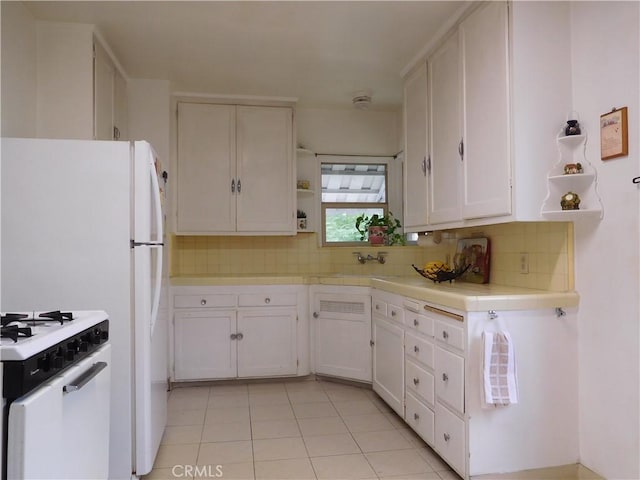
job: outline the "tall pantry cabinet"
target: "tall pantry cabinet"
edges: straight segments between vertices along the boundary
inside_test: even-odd
[[[571,110],[570,31],[569,6],[564,2],[486,2],[470,9],[425,58],[428,76],[427,120],[429,136],[424,156],[427,160],[428,189],[427,218],[425,223],[407,222],[407,232],[462,227],[514,221],[541,221],[540,208],[546,195],[546,174],[557,156],[555,141],[557,131],[565,123],[567,114]],[[424,192],[408,183],[404,195],[413,202],[419,201]],[[406,112],[408,133],[415,128]],[[404,84],[409,87],[414,79],[410,75]],[[411,150],[407,139],[406,150]]]
[[[109,140],[127,140],[127,81],[118,66],[117,60],[109,53],[106,45],[98,35],[93,25],[50,22],[37,22],[37,106],[36,133],[39,138],[55,138]]]
[[[178,107],[177,223],[177,234],[267,234],[278,235],[295,233],[295,193],[293,143],[293,115],[291,107],[254,106],[179,102]]]

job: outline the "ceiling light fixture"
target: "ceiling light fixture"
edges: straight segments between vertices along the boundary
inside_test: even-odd
[[[371,95],[367,92],[356,92],[353,97],[352,102],[355,108],[362,110],[368,109],[371,104]]]

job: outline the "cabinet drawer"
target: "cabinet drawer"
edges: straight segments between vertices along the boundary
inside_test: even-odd
[[[227,308],[236,306],[236,295],[232,294],[207,294],[203,295],[174,295],[174,308],[196,308],[225,307]]]
[[[417,361],[431,368],[434,368],[434,348],[433,343],[414,335],[407,331],[405,335],[405,353],[408,357]]]
[[[434,326],[433,319],[421,314],[410,311],[405,311],[405,322],[408,327],[414,328],[421,333],[433,337],[434,333]]]
[[[465,455],[465,422],[442,405],[436,404],[435,445],[435,449],[450,466],[458,473],[464,477],[466,472]]]
[[[406,405],[405,420],[410,427],[428,444],[432,446],[434,445],[434,434],[435,430],[434,419],[434,412],[410,393],[407,391],[406,398]]]
[[[405,382],[406,388],[411,390],[430,405],[434,405],[434,376],[429,372],[410,361],[407,361],[405,365]]]
[[[372,312],[379,315],[383,316],[387,316],[387,303],[383,301],[374,298],[373,300],[372,298]]]
[[[454,348],[464,351],[465,338],[464,335],[464,330],[461,326],[456,326],[442,320],[435,320],[435,328],[434,335],[437,340]]]
[[[392,320],[401,324],[403,324],[404,315],[404,311],[402,308],[392,304],[388,304],[387,309],[387,317]]]
[[[240,307],[265,306],[295,306],[297,303],[297,295],[293,293],[289,294],[278,293],[276,294],[240,294],[238,297],[238,304]]]
[[[436,393],[437,397],[461,413],[464,413],[464,359],[460,356],[436,346],[435,351],[435,371]]]

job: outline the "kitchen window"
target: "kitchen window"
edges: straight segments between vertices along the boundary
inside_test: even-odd
[[[382,215],[389,211],[387,190],[389,165],[390,157],[379,158],[375,157],[331,157],[330,161],[322,161],[321,166],[321,197],[323,245],[335,245],[364,244],[367,240],[360,240],[360,234],[355,227],[357,217],[363,214],[371,215],[375,213]]]

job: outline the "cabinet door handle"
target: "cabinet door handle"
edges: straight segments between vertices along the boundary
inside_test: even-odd
[[[201,299],[200,303],[203,307],[204,306],[207,304],[207,300],[205,299]]]
[[[415,353],[419,353],[419,347],[416,345],[414,345],[414,351]]]
[[[417,326],[415,327],[419,326],[419,321],[416,319],[414,319],[413,322],[414,326]]]
[[[241,192],[241,181],[239,178],[237,181],[237,191],[239,195]]]
[[[447,331],[443,330],[442,332],[442,336],[445,340],[449,338],[449,335]]]
[[[443,435],[445,442],[448,442],[450,439],[450,435],[448,433],[444,433]]]
[[[449,381],[447,380],[449,379],[447,374],[445,373],[443,373],[442,376],[442,380],[445,382]]]
[[[231,192],[234,193],[235,193],[235,179],[232,179],[231,186]]]
[[[420,417],[418,413],[414,413],[414,420],[419,420]]]
[[[120,131],[117,126],[114,126],[113,129],[114,130],[113,135],[114,140],[119,140],[121,135],[120,132]]]
[[[375,344],[376,343],[372,340],[370,340],[370,345],[372,348]]]
[[[416,387],[419,383],[419,378],[414,378],[413,381],[414,385],[416,385]]]
[[[315,318],[319,318],[319,316],[320,316],[318,312],[313,312],[313,317]]]
[[[396,311],[392,311],[391,314],[392,317],[395,317],[396,315]]]
[[[268,297],[266,297],[264,301],[266,303],[264,304],[269,304],[271,301],[272,300]]]
[[[421,163],[421,167],[423,174],[424,175],[426,176],[427,167],[426,164],[426,155],[423,159],[423,161]]]
[[[230,339],[232,340],[236,340],[237,338],[237,334],[233,333],[230,335]]]
[[[237,339],[238,340],[242,340],[243,338],[243,334],[241,333],[239,333],[236,335]]]
[[[427,160],[426,168],[428,173],[431,174],[431,161],[430,154]]]
[[[461,139],[458,147],[458,151],[460,156],[460,160],[463,161],[464,157],[464,145],[462,137]]]

